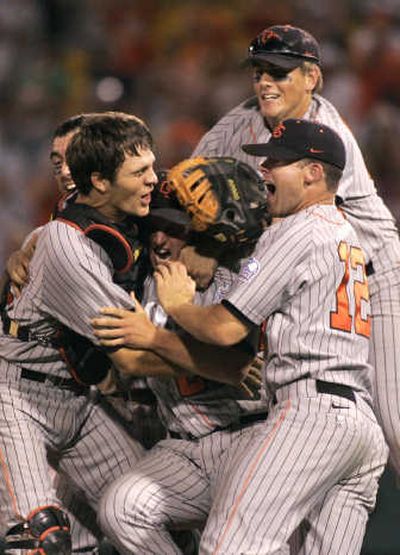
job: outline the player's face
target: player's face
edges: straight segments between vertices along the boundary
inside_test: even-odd
[[[151,198],[151,193],[158,180],[153,167],[155,159],[153,152],[149,149],[138,149],[138,155],[131,155],[127,154],[123,163],[118,170],[114,180],[107,189],[107,215],[113,220],[117,221],[128,215],[132,215],[142,217],[148,215]]]
[[[291,163],[270,159],[268,163],[264,162],[260,169],[266,183],[267,191],[267,202],[270,213],[274,217],[284,217],[295,213],[304,208],[305,204],[306,187],[304,181],[304,164],[300,161]]]
[[[161,263],[166,260],[170,260],[175,261],[179,259],[180,252],[187,242],[184,239],[170,235],[164,231],[159,230],[153,232],[150,237],[150,260],[153,268],[155,268]]]
[[[259,104],[261,113],[271,126],[274,127],[280,122],[288,118],[299,118],[303,117],[307,110],[311,101],[312,92],[317,82],[317,73],[312,67],[303,72],[303,68],[298,67],[288,72],[278,67],[255,66],[253,73],[254,88]]]
[[[53,173],[59,193],[63,194],[74,189],[76,184],[73,182],[69,168],[66,162],[66,150],[72,138],[78,130],[74,130],[62,137],[56,137],[53,141],[50,156],[50,160],[52,167]]]

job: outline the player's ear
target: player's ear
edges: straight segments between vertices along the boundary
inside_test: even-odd
[[[94,189],[103,194],[108,191],[108,190],[110,186],[110,181],[102,176],[102,174],[98,172],[93,172],[91,175],[91,182]]]
[[[304,166],[304,182],[307,184],[312,184],[318,182],[324,178],[324,169],[321,163],[315,161],[311,161]]]
[[[320,76],[320,71],[317,65],[315,64],[309,64],[306,69],[305,74],[305,82],[306,92],[311,93],[316,89]]]

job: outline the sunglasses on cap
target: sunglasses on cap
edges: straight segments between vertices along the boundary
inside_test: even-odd
[[[306,60],[318,64],[320,63],[320,51],[318,43],[312,35],[303,29],[287,25],[276,25],[267,28],[260,32],[252,41],[249,46],[248,55],[248,62],[252,63],[264,60],[271,63],[285,68],[292,69],[296,67]]]

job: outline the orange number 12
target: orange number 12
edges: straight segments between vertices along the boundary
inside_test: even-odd
[[[337,306],[336,311],[332,312],[330,322],[332,328],[351,333],[353,318],[350,313],[350,302],[347,288],[350,278],[350,267],[355,270],[358,266],[362,266],[363,270],[363,277],[362,281],[354,280],[354,300],[355,304],[354,317],[354,328],[356,333],[368,337],[370,336],[370,317],[363,319],[361,313],[361,308],[362,300],[369,301],[369,293],[366,278],[363,251],[359,248],[347,245],[347,243],[342,241],[339,245],[338,250],[339,258],[345,265],[345,272],[336,292]]]

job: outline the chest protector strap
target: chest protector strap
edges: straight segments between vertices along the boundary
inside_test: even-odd
[[[97,243],[106,251],[112,262],[114,270],[113,280],[118,283],[124,281],[128,289],[132,291],[135,287],[135,273],[133,268],[141,253],[142,248],[138,240],[138,227],[132,219],[128,219],[122,224],[114,224],[93,208],[83,204],[69,204],[58,214],[56,219],[82,231],[88,237]],[[85,385],[99,383],[105,378],[111,366],[111,362],[104,350],[94,345],[87,338],[80,335],[63,325],[58,336],[59,350],[71,374],[77,382]]]
[[[133,218],[129,218],[124,223],[118,224],[111,223],[110,221],[93,208],[83,204],[69,204],[57,217],[56,219],[80,230],[88,237],[100,245],[106,251],[112,262],[115,272],[124,274],[132,269],[132,267],[139,257],[142,249],[138,239],[138,228]]]

